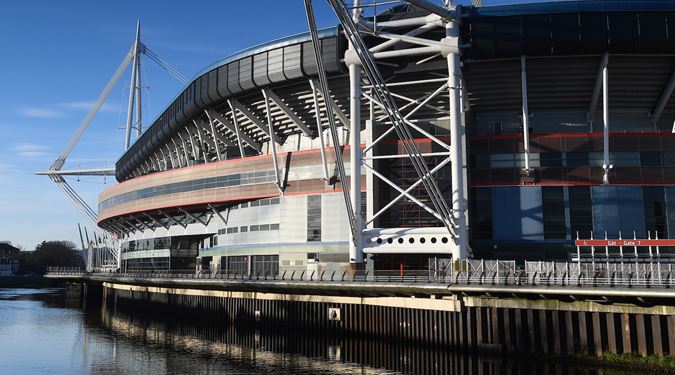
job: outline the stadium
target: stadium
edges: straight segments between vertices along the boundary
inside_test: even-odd
[[[459,5],[448,9],[425,2],[392,6],[369,18],[343,6],[339,26],[257,45],[216,62],[198,74],[115,163],[116,184],[99,194],[97,224],[119,242],[119,267],[125,270],[206,269],[240,273],[321,272],[363,267],[374,270],[425,269],[433,262],[461,259],[570,260],[576,251],[576,238],[670,238],[675,226],[675,103],[671,97],[675,83],[675,5],[670,1],[569,1],[481,7]],[[636,261],[648,250],[636,248]],[[667,260],[668,246],[659,253]]]

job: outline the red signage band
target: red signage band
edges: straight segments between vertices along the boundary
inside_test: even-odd
[[[588,239],[586,240],[576,240],[575,243],[576,246],[598,246],[602,247],[621,246],[675,246],[675,239],[616,239],[602,240],[594,239],[592,240]]]

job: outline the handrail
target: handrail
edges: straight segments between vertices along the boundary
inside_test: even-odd
[[[529,287],[529,286],[578,288],[583,287],[595,288],[599,287],[620,288],[670,288],[675,285],[675,268],[670,264],[655,263],[650,265],[627,265],[623,268],[617,266],[581,267],[576,263],[561,263],[555,267],[539,262],[543,265],[537,268],[523,269],[503,268],[452,268],[447,272],[423,270],[371,270],[343,271],[340,276],[335,269],[327,277],[325,269],[308,272],[304,270],[283,270],[281,274],[279,270],[248,272],[222,270],[210,271],[171,270],[105,271],[89,272],[77,267],[48,267],[47,276],[79,277],[99,276],[113,278],[160,279],[229,280],[247,280],[247,282],[265,282],[302,281],[314,283],[349,282],[414,284],[420,282],[431,284],[456,285],[482,285],[486,288],[502,286]],[[299,278],[294,277],[300,271]],[[286,279],[287,272],[291,278]]]

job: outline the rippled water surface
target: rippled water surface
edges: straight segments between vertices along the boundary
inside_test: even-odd
[[[238,374],[261,373],[340,374],[417,373],[472,374],[542,374],[547,373],[570,374],[597,374],[618,372],[568,366],[562,361],[547,361],[536,358],[510,358],[466,355],[424,345],[382,341],[365,338],[329,337],[310,332],[290,332],[279,329],[272,332],[264,332],[252,327],[231,326],[223,322],[139,311],[126,311],[92,302],[87,306],[77,297],[67,297],[63,289],[0,289],[0,374]]]

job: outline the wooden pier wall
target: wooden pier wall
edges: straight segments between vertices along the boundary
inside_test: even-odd
[[[554,355],[581,354],[600,355],[605,352],[647,355],[675,355],[675,308],[671,306],[644,307],[631,305],[615,305],[584,301],[566,302],[561,301],[474,297],[415,298],[405,297],[349,297],[165,288],[107,283],[103,284],[103,300],[108,307],[120,305],[172,314],[187,314],[206,321],[227,324],[240,322],[270,326],[281,325],[306,329],[346,333],[351,335],[420,342],[463,350],[520,353],[538,353]],[[330,316],[333,311],[340,316]]]

